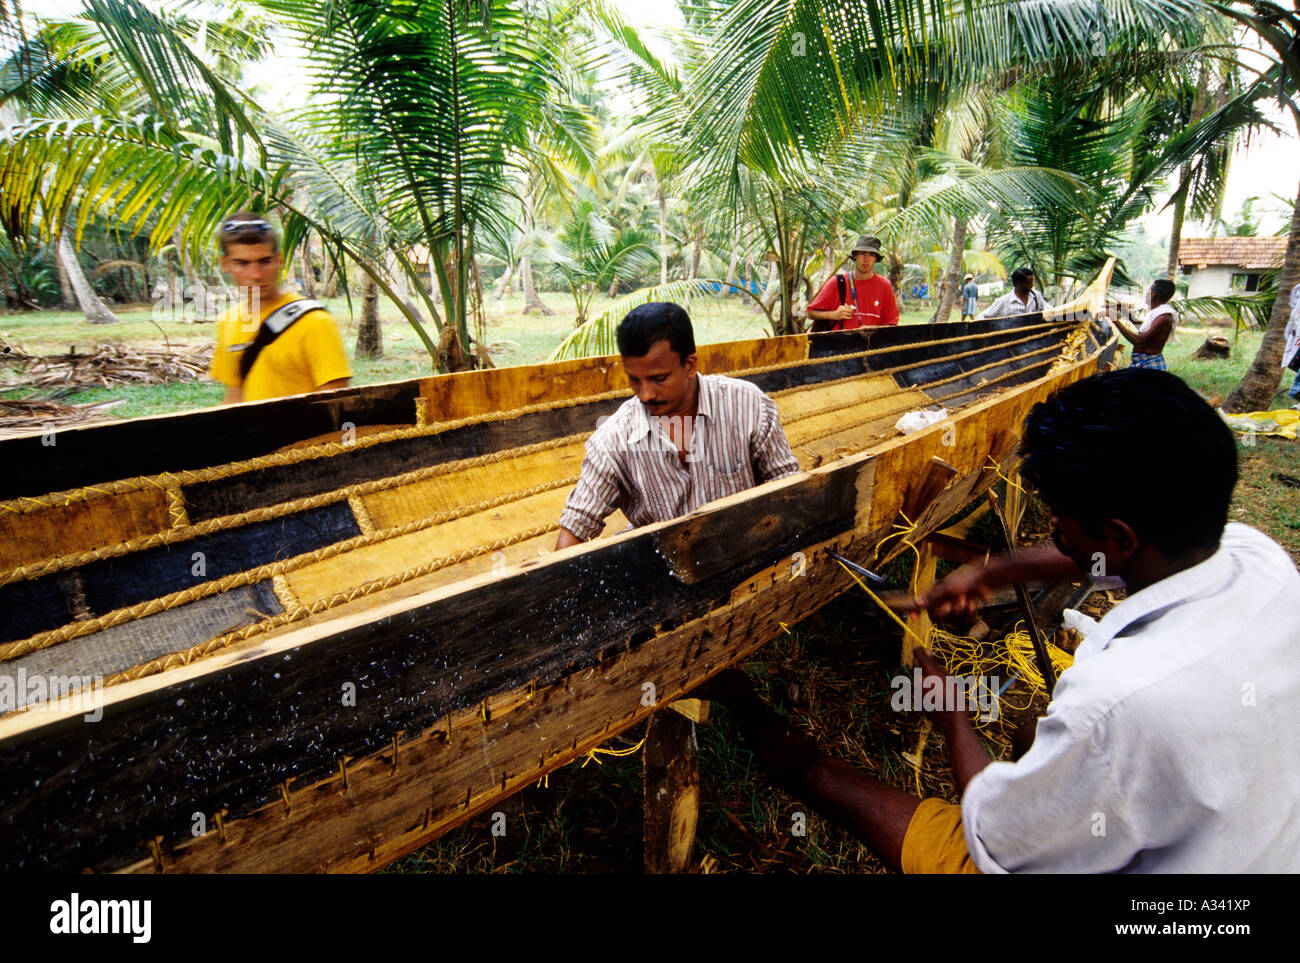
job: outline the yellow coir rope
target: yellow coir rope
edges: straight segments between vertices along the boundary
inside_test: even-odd
[[[0,662],[129,621],[171,609],[205,597],[286,573],[355,549],[419,531],[439,524],[574,483],[577,479],[569,478],[523,490],[367,535],[363,534],[293,557],[232,574],[160,597],[116,610],[94,618],[75,622],[20,640],[0,645]],[[486,547],[474,548],[450,557],[423,574],[504,546],[500,540]],[[539,534],[558,528],[558,522],[534,533]],[[515,543],[507,539],[504,544]]]
[[[523,406],[506,411],[488,412],[453,420],[415,426],[364,436],[348,443],[330,442],[282,451],[206,468],[135,477],[38,496],[26,496],[0,502],[0,511],[24,513],[95,497],[132,492],[151,487],[164,488],[213,481],[256,470],[329,457],[408,438],[433,436],[470,425],[513,418],[527,414],[630,396],[626,388]],[[848,354],[783,362],[729,372],[730,376],[737,377],[834,361],[849,360],[900,350],[899,345]],[[924,348],[970,339],[992,337],[1007,333],[999,331],[944,339],[935,339],[905,346],[909,348]],[[871,373],[882,375],[913,368],[916,364],[898,366]],[[1033,340],[1042,335],[1035,335],[995,346],[1000,349]],[[1044,324],[1015,329],[1023,331],[1066,326],[1060,324]],[[951,360],[991,350],[980,348],[945,358]],[[822,387],[839,381],[822,383]]]
[[[192,662],[225,647],[344,603],[349,602],[462,562],[557,530],[558,522],[544,526],[539,526],[489,544],[438,559],[398,574],[364,583],[351,589],[283,613],[193,646],[186,650],[166,655],[107,677],[104,681],[105,686],[141,678]]]
[[[509,419],[520,415],[629,395],[626,388],[579,399],[563,399],[552,403],[526,406],[508,411],[491,413],[421,427],[417,426],[364,436],[346,444],[333,442],[282,451],[206,468],[135,477],[38,496],[26,496],[0,502],[0,511],[22,514],[51,507],[63,507],[75,501],[142,490],[149,487],[166,488],[214,481],[257,470],[335,456],[407,438],[429,437],[472,424]],[[505,453],[515,453],[520,449],[505,449]]]
[[[1008,486],[1013,487],[1023,494],[1028,494],[1024,488],[1005,474],[1003,472],[999,464],[993,458],[991,453],[988,457],[989,464],[985,466],[986,470],[990,470],[994,471],[998,478],[1004,481]]]
[[[855,581],[878,606],[918,644],[924,646],[942,663],[949,674],[988,678],[1000,671],[1007,672],[1006,679],[1018,675],[1030,690],[1026,703],[1012,708],[1027,708],[1035,692],[1047,692],[1044,680],[1036,665],[1032,640],[1019,622],[1014,630],[997,643],[985,644],[969,638],[955,635],[935,626],[931,627],[928,640],[924,641],[849,568],[840,563]],[[1052,664],[1058,675],[1073,665],[1073,655],[1048,642],[1047,647]]]
[[[202,521],[183,528],[171,528],[112,545],[65,556],[57,556],[0,573],[0,585],[75,567],[88,562],[116,557],[144,549],[184,541],[204,535],[282,516],[372,493],[396,488],[442,475],[470,469],[516,457],[525,457],[542,451],[579,443],[587,435],[572,435],[500,452],[426,467],[383,479],[360,483],[281,503]]]
[[[646,741],[644,736],[640,741],[633,746],[622,749],[607,749],[599,747],[594,747],[586,753],[580,768],[585,768],[588,763],[593,761],[600,765],[604,765],[599,758],[600,755],[608,755],[614,757],[622,757],[630,755],[640,750]]]

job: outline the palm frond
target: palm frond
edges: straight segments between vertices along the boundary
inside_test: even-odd
[[[617,299],[604,310],[573,331],[552,353],[548,360],[555,360],[616,354],[617,350],[615,335],[617,325],[633,308],[655,301],[684,302],[697,295],[718,296],[722,290],[734,290],[752,297],[751,293],[738,286],[715,280],[698,278],[674,281],[641,289]]]

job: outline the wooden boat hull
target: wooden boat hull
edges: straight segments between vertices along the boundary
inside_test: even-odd
[[[622,731],[807,615],[853,584],[824,549],[879,563],[902,550],[901,530],[920,538],[1014,467],[1018,427],[1030,406],[1064,384],[1092,373],[1114,350],[1085,312],[1048,332],[1036,318],[924,329],[782,339],[712,349],[769,391],[793,391],[803,384],[845,392],[887,375],[907,404],[943,396],[964,406],[939,425],[844,456],[828,445],[849,412],[868,406],[867,426],[893,421],[891,405],[870,400],[809,415],[800,452],[807,471],[712,504],[691,515],[539,557],[530,520],[504,518],[519,499],[501,501],[499,513],[529,551],[495,559],[478,544],[465,559],[387,584],[306,612],[281,590],[293,567],[197,598],[210,607],[189,620],[186,639],[143,640],[103,695],[102,721],[85,722],[80,711],[23,711],[0,719],[0,863],[9,869],[217,871],[353,871],[373,869],[425,843]],[[148,470],[175,478],[148,511],[119,511],[121,526],[185,518],[179,551],[192,548],[202,521],[303,502],[279,520],[322,508],[310,501],[351,486],[368,497],[395,498],[383,482],[444,463],[486,470],[501,453],[566,437],[616,405],[609,358],[563,366],[564,380],[510,377],[509,369],[359,390],[344,397],[267,403],[257,421],[295,423],[293,442],[351,420],[358,436],[381,441],[331,453],[325,477],[295,470],[293,455],[227,472],[230,452],[186,440],[235,422],[229,410],[116,426],[118,438],[84,437],[76,468],[38,471],[6,505],[59,517],[60,500],[29,493],[74,489],[108,490],[94,498],[144,498],[145,487],[114,489],[113,450],[133,435],[149,448]],[[14,664],[82,649],[82,659],[102,658],[109,632],[128,633],[148,618],[186,610],[187,602],[81,633],[75,621],[7,642]],[[106,559],[53,563],[44,558],[19,562],[33,577],[11,578],[5,588],[27,589],[44,577],[65,592],[75,572],[88,599],[86,568]],[[252,591],[262,608],[231,633],[209,635]],[[254,462],[288,434],[275,434],[235,449]],[[393,420],[404,398],[422,412],[408,428]],[[359,547],[399,555],[394,538]],[[943,352],[915,345],[918,340],[945,342]],[[123,544],[157,535],[126,532]],[[351,497],[323,503],[357,508]],[[315,533],[340,534],[317,520]]]

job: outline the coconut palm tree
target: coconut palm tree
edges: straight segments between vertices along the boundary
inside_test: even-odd
[[[1212,8],[1253,32],[1262,42],[1271,59],[1269,67],[1259,76],[1259,90],[1266,90],[1284,106],[1300,136],[1300,103],[1296,100],[1300,85],[1300,9],[1262,0],[1258,2],[1211,2]],[[1289,315],[1289,293],[1300,281],[1300,196],[1299,192],[1291,221],[1283,267],[1268,324],[1255,357],[1237,387],[1230,393],[1223,406],[1229,412],[1242,412],[1269,408],[1281,379],[1281,360],[1285,343],[1284,334]]]
[[[757,181],[796,189],[828,156],[838,153],[865,171],[870,156],[848,150],[859,132],[896,126],[928,104],[929,121],[913,125],[913,149],[932,150],[934,141],[916,137],[917,130],[934,128],[934,104],[953,103],[976,83],[1006,87],[1054,69],[1105,61],[1117,72],[1137,68],[1141,54],[1165,46],[1195,43],[1205,11],[1191,0],[1117,0],[1103,5],[1086,0],[1062,0],[1053,4],[916,0],[866,4],[865,15],[832,0],[739,0],[718,10],[702,27],[715,51],[690,78],[692,112],[685,126],[694,163],[686,176],[738,212],[751,202],[744,195]],[[916,182],[907,173],[895,182],[894,207],[906,209]],[[791,265],[783,263],[783,318],[790,316]],[[782,245],[778,258],[798,245]]]
[[[310,230],[318,235],[335,264],[353,263],[377,284],[420,333],[432,355],[437,349],[403,290],[420,291],[419,276],[407,253],[417,240],[429,248],[437,283],[464,351],[468,352],[467,295],[471,239],[477,229],[504,232],[510,170],[524,166],[531,143],[542,137],[574,157],[587,152],[585,115],[565,105],[561,57],[568,48],[562,40],[577,14],[577,4],[555,6],[544,21],[503,0],[453,0],[419,5],[341,0],[324,9],[301,0],[267,0],[261,6],[308,51],[316,101],[296,117],[278,119],[261,110],[198,57],[172,22],[133,0],[86,0],[94,30],[120,67],[147,93],[152,111],[132,117],[85,117],[74,120],[37,119],[10,129],[0,148],[0,189],[13,201],[13,227],[53,227],[47,214],[76,202],[98,207],[111,200],[116,221],[137,230],[149,220],[156,247],[178,230],[186,242],[209,241],[220,218],[240,206],[281,212],[287,252]],[[385,268],[391,258],[404,284]]]

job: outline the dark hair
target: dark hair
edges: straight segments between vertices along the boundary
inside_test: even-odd
[[[1127,368],[1090,377],[1062,389],[1030,409],[1019,451],[1024,458],[1021,470],[1059,514],[1073,518],[1093,537],[1101,535],[1101,522],[1113,517],[1128,523],[1141,540],[1173,559],[1194,549],[1216,548],[1226,522],[1238,470],[1234,435],[1215,410],[1175,375],[1159,370]]]
[[[635,308],[627,314],[618,327],[616,337],[620,355],[627,357],[641,357],[649,353],[655,342],[668,339],[672,350],[677,353],[682,363],[696,351],[693,329],[687,312],[679,305],[669,302],[651,302]]]
[[[279,252],[279,241],[273,226],[265,215],[247,211],[240,211],[224,219],[218,229],[217,235],[223,254],[228,254],[228,244],[251,244],[270,243],[274,254]],[[248,227],[240,227],[245,221]]]
[[[1012,273],[1011,278],[1013,285],[1017,283],[1028,279],[1034,277],[1034,272],[1032,268],[1026,267],[1022,267],[1017,269]]]
[[[1176,291],[1176,286],[1172,280],[1162,278],[1154,281],[1152,285],[1152,291],[1160,299],[1159,304],[1165,304],[1172,298]]]

